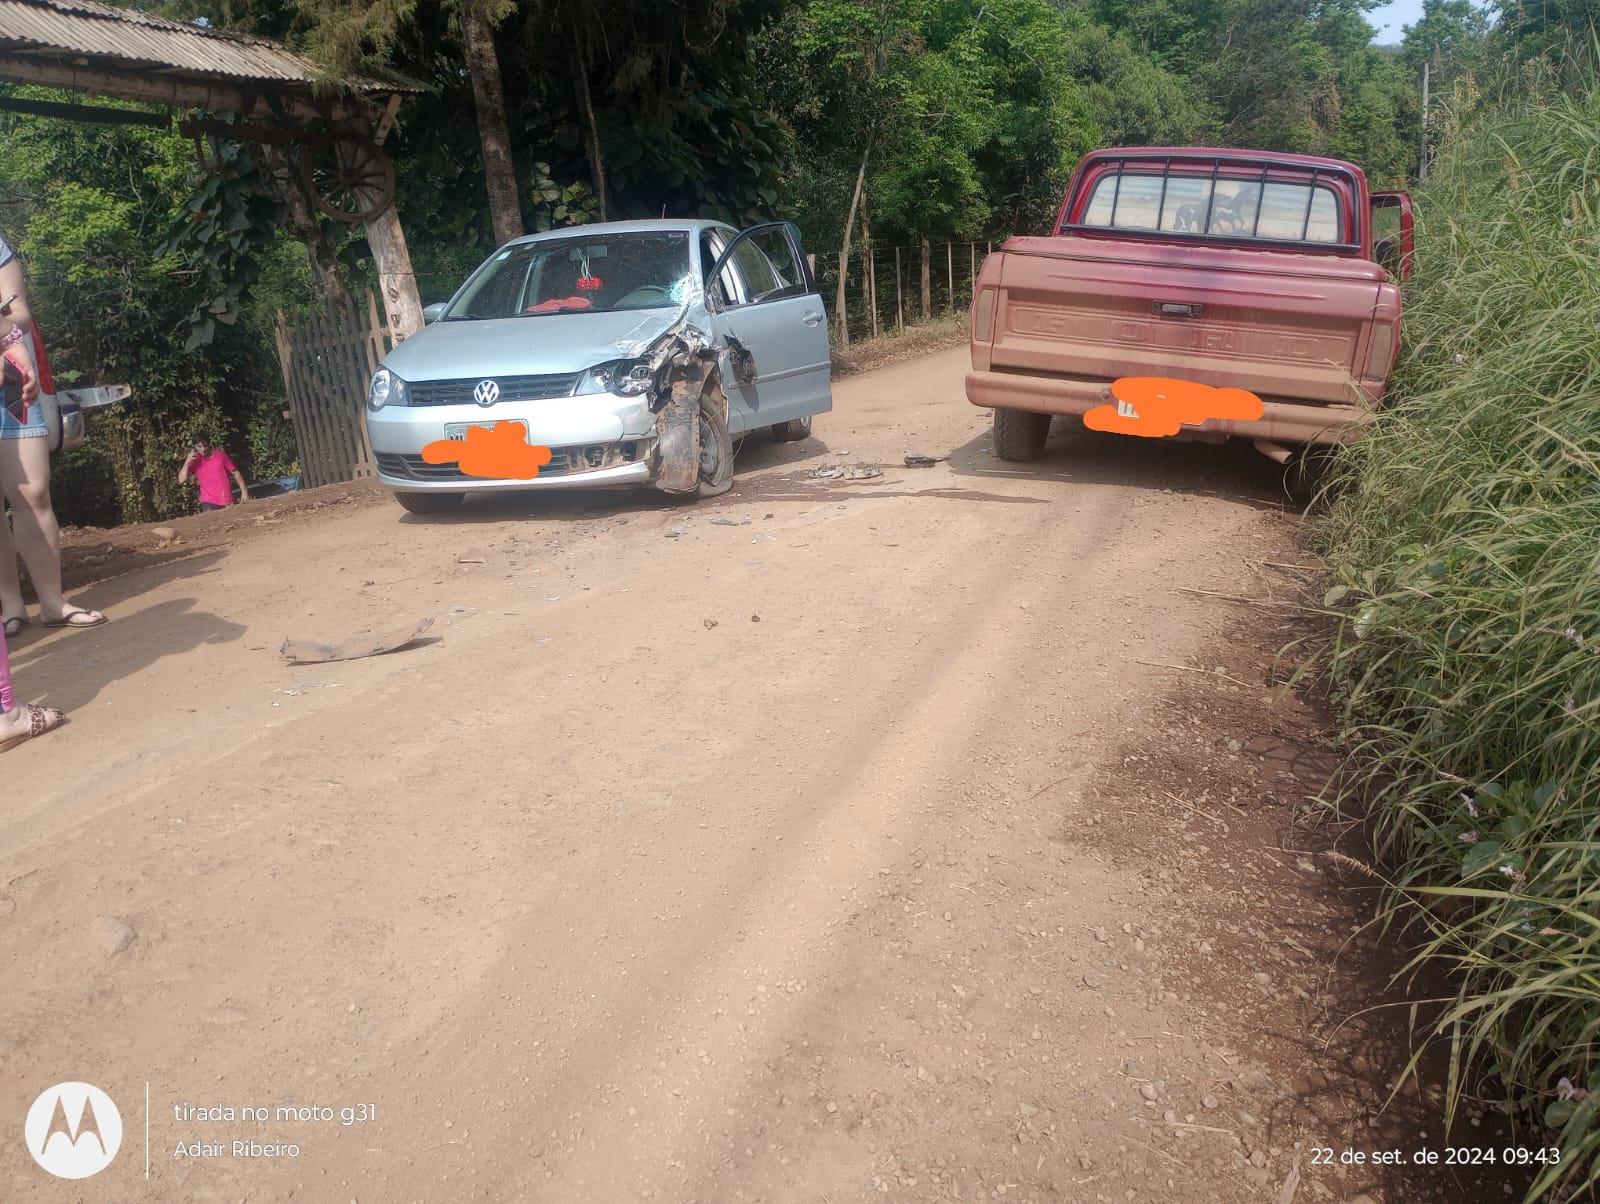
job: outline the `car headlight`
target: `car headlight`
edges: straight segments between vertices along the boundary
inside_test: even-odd
[[[616,392],[623,395],[638,395],[646,393],[651,389],[655,374],[647,362],[639,360],[629,362],[618,367],[626,371],[620,371],[616,379]]]
[[[602,364],[588,370],[581,379],[575,391],[577,396],[611,393],[627,396],[635,396],[648,392],[653,382],[653,374],[649,364],[641,360],[627,360]]]
[[[377,411],[387,406],[409,406],[409,386],[407,382],[387,369],[381,368],[374,375],[369,386],[367,401],[369,409]]]
[[[379,368],[374,374],[370,382],[367,399],[368,408],[374,411],[381,410],[388,403],[403,404],[403,382],[387,369]]]

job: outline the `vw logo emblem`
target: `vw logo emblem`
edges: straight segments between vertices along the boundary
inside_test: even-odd
[[[476,402],[479,406],[487,407],[496,403],[500,394],[500,388],[496,380],[487,379],[479,382],[474,388],[473,395]]]

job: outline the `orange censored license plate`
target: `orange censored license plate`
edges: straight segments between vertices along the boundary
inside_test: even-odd
[[[1265,403],[1251,391],[1235,388],[1220,388],[1172,378],[1156,377],[1124,377],[1114,381],[1110,388],[1115,404],[1103,404],[1090,409],[1082,418],[1086,427],[1097,431],[1152,437],[1174,436],[1183,427],[1214,430],[1218,420],[1248,421],[1262,418]]]

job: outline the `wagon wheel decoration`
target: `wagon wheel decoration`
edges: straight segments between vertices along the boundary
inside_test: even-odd
[[[395,172],[392,162],[384,151],[372,142],[356,138],[339,138],[305,147],[300,158],[300,167],[306,190],[318,210],[330,217],[349,224],[371,221],[387,208],[394,196]]]

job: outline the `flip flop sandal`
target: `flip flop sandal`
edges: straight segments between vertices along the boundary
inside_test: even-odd
[[[84,621],[75,621],[81,616],[90,616],[93,612],[84,609],[78,608],[63,615],[60,619],[53,621],[47,621],[41,620],[41,626],[47,628],[91,628],[100,626],[108,622],[108,618],[102,614],[97,618],[88,618]]]
[[[16,638],[29,624],[28,618],[20,616],[14,616],[4,620],[3,624],[4,634],[7,639]]]
[[[0,753],[8,751],[28,741],[58,728],[65,722],[65,714],[54,708],[25,704],[23,708],[29,716],[29,730],[26,734],[13,737],[0,742]]]

